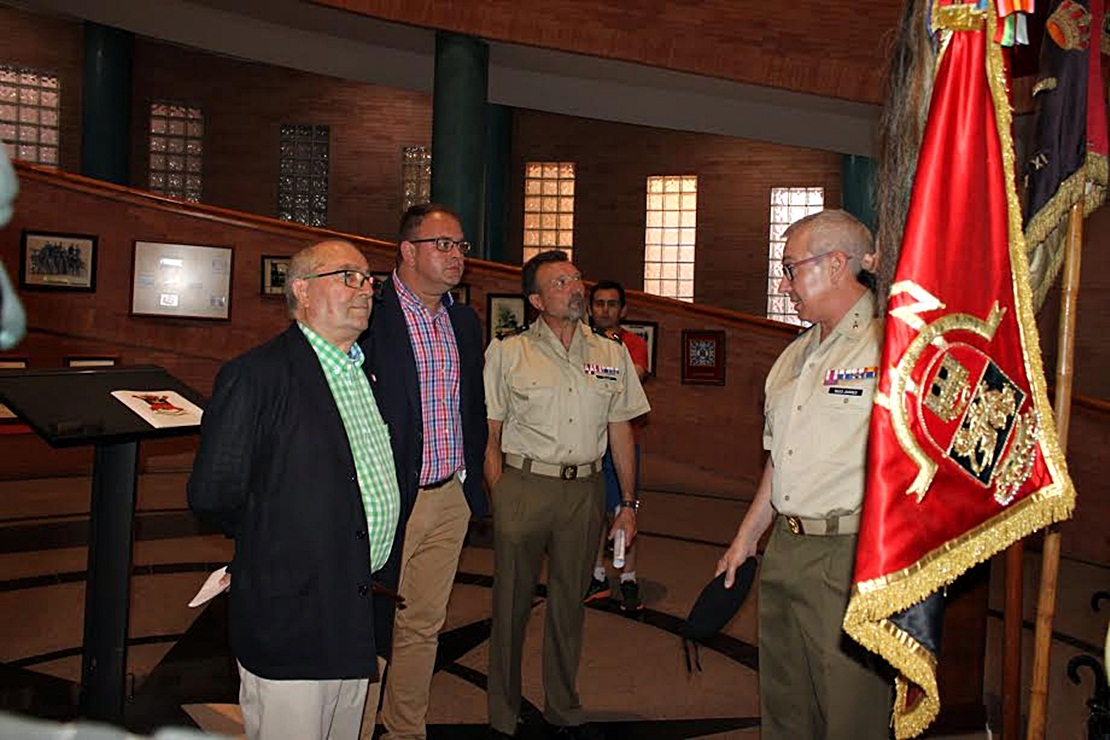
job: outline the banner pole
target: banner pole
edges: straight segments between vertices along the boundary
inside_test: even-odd
[[[1064,272],[1061,295],[1054,411],[1060,446],[1066,455],[1073,383],[1074,344],[1081,259],[1083,204],[1082,199],[1070,209],[1066,240]],[[1043,740],[1046,728],[1049,666],[1061,546],[1061,536],[1058,524],[1046,529],[1042,555],[1042,565],[1035,626],[1034,657],[1027,740]]]
[[[1005,570],[1003,623],[1004,637],[1003,641],[1002,702],[1001,740],[1016,740],[1020,739],[1021,717],[1021,672],[1023,617],[1024,555],[1024,540],[1017,540],[1007,548],[1005,556]]]

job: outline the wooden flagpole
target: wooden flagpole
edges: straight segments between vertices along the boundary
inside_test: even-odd
[[[1003,622],[1004,637],[1003,642],[1001,699],[1002,703],[1001,740],[1016,740],[1020,739],[1022,694],[1021,687],[1021,671],[1023,616],[1024,556],[1024,540],[1018,540],[1007,548],[1005,556]]]
[[[1073,383],[1074,342],[1081,260],[1081,249],[1083,229],[1083,203],[1082,199],[1070,209],[1065,248],[1065,258],[1061,297],[1054,410],[1060,447],[1066,454]],[[1053,621],[1055,611],[1058,574],[1061,548],[1059,527],[1055,525],[1045,531],[1041,573],[1035,627],[1034,656],[1027,740],[1044,740],[1047,715],[1048,681]]]

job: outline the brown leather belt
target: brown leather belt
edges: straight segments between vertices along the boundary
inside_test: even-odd
[[[523,472],[549,477],[559,478],[563,480],[574,480],[591,476],[602,471],[602,464],[600,460],[594,462],[576,465],[567,465],[547,463],[530,459],[514,454],[505,454],[505,463],[510,466],[519,469]]]
[[[850,514],[820,518],[809,518],[790,515],[782,515],[790,532],[795,535],[816,536],[826,536],[858,534],[861,514],[857,511]]]

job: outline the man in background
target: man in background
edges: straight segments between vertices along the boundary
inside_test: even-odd
[[[610,533],[622,530],[628,544],[634,540],[637,503],[634,486],[634,454],[630,421],[650,410],[627,350],[594,332],[583,322],[587,309],[581,274],[562,251],[550,250],[532,257],[522,268],[522,290],[540,317],[525,331],[490,343],[486,353],[485,376],[489,437],[484,468],[494,509],[494,579],[488,694],[490,727],[494,737],[514,736],[520,711],[522,647],[542,562],[547,555],[548,591],[543,655],[544,715],[559,737],[597,738],[597,730],[584,722],[576,687],[584,617],[582,598],[589,584],[591,565],[604,518],[604,482],[601,459],[609,444],[621,489],[620,509]]]
[[[621,325],[627,311],[625,290],[618,281],[600,281],[590,290],[589,307],[591,323],[596,332],[621,344],[627,349],[638,377],[642,384],[646,381],[649,361],[647,343],[643,338],[624,329]],[[642,607],[636,569],[638,547],[629,545],[626,549],[624,565],[619,576],[620,608],[624,611],[639,611]],[[610,598],[612,593],[604,561],[608,530],[604,527],[598,545],[592,578],[584,600],[585,603],[597,602]],[[605,506],[607,515],[611,518],[619,512],[620,488],[612,458],[611,452],[607,449],[603,459],[606,493]],[[635,456],[635,475],[634,490],[638,491],[640,464],[640,449],[638,441],[639,420],[635,420],[632,425]]]
[[[214,521],[235,541],[230,598],[230,636],[241,679],[240,702],[248,739],[353,740],[358,737],[369,680],[377,677],[372,577],[388,561],[396,532],[400,503],[388,429],[381,417],[363,367],[364,356],[356,341],[370,317],[372,282],[365,257],[347,241],[326,241],[298,252],[291,260],[285,296],[294,322],[278,337],[225,364],[217,374],[213,395],[203,415],[200,444],[187,488],[189,506],[200,516]]]
[[[428,203],[411,207],[401,219],[396,269],[379,292],[367,334],[361,339],[378,404],[389,428],[401,495],[401,524],[394,552],[399,553],[399,592],[406,608],[397,610],[393,623],[392,647],[382,701],[382,720],[389,740],[426,738],[426,716],[438,642],[470,517],[481,518],[487,509],[481,471],[487,438],[481,326],[473,308],[454,302],[449,291],[461,281],[469,248],[458,215],[440,204]],[[368,700],[363,732],[367,738],[374,729],[376,696]]]
[[[865,273],[874,267],[874,249],[869,229],[844,210],[826,210],[797,221],[786,230],[779,290],[790,297],[800,318],[813,324],[784,350],[768,374],[765,391],[764,448],[770,453],[754,498],[729,549],[718,561],[716,573],[726,572],[725,587],[731,587],[738,567],[755,552],[760,537],[772,527],[761,566],[759,601],[759,642],[762,740],[809,738],[884,740],[889,736],[890,683],[874,670],[873,657],[845,635],[841,627],[850,591],[864,489],[869,420],[877,381],[882,332],[872,292],[864,284]]]

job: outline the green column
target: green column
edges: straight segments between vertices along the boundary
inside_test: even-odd
[[[81,173],[87,176],[123,185],[129,184],[130,121],[132,90],[132,62],[134,47],[134,35],[130,32],[86,21],[84,28],[84,51]]]
[[[509,196],[510,192],[513,110],[508,106],[490,104],[487,109],[487,125],[485,187],[485,238],[482,247],[482,258],[505,263],[509,262],[507,239]]]
[[[458,211],[467,238],[474,244],[485,245],[484,228],[485,200],[484,196],[487,87],[488,83],[488,47],[481,39],[438,31],[436,38],[436,50],[433,104],[432,159],[432,199]]]
[[[864,222],[874,233],[876,225],[874,195],[874,180],[875,172],[874,161],[870,158],[857,155],[843,155],[842,168],[842,208]]]

